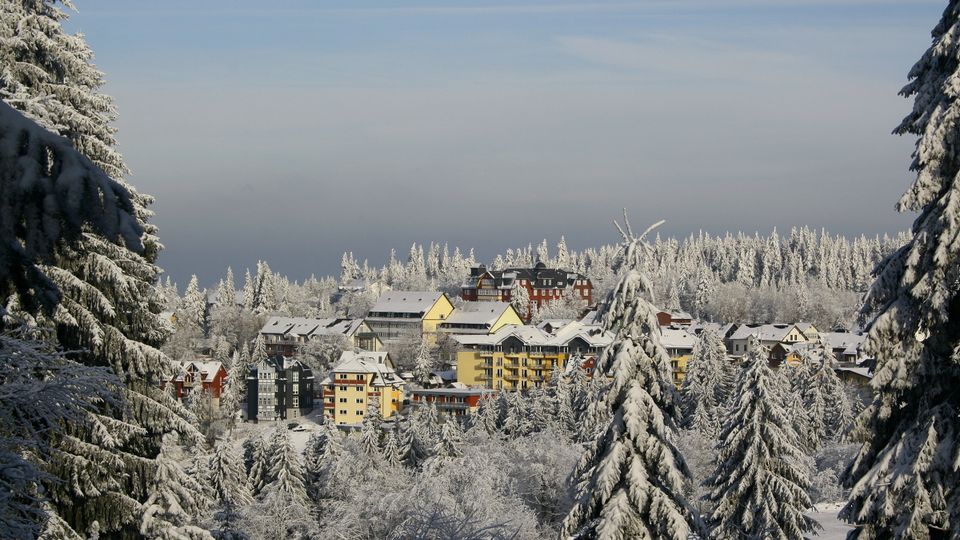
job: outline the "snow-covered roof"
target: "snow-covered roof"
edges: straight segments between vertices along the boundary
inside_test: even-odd
[[[819,334],[820,338],[834,350],[843,349],[843,354],[848,355],[857,355],[866,338],[864,334],[849,333],[843,332],[823,332]]]
[[[376,303],[370,310],[370,315],[374,317],[381,313],[401,313],[422,315],[428,311],[445,293],[434,291],[389,291],[381,295]]]
[[[375,386],[379,386],[403,384],[403,380],[395,371],[392,360],[387,352],[375,352],[359,351],[344,351],[331,371],[333,373],[366,373],[374,376],[370,383]],[[329,378],[324,380],[324,384],[329,384]]]
[[[671,349],[685,349],[692,350],[698,338],[695,334],[689,332],[684,329],[666,327],[661,329],[660,343],[666,348]]]
[[[773,341],[784,341],[789,333],[796,327],[792,324],[763,324],[765,325],[751,326],[745,325],[740,327],[731,335],[729,339],[734,340],[745,340],[752,336],[756,336],[758,340],[762,342]]]
[[[581,338],[592,347],[605,347],[612,342],[613,336],[603,331],[599,325],[589,325],[576,321],[556,329],[552,334],[541,328],[528,325],[505,325],[492,334],[482,335],[457,335],[453,337],[463,345],[475,345],[479,346],[500,344],[509,337],[515,337],[528,346],[553,346],[558,347],[567,346],[574,338]]]
[[[188,371],[193,371],[200,374],[203,382],[212,382],[220,370],[223,369],[222,363],[218,361],[178,361],[178,370],[173,379],[175,381],[183,381]]]
[[[261,329],[260,333],[266,335],[279,335],[289,339],[298,338],[309,338],[328,335],[338,335],[352,336],[363,323],[363,319],[325,318],[311,318],[271,316]]]
[[[474,302],[464,302],[447,317],[442,326],[465,325],[469,325],[473,326],[480,325],[492,326],[496,321],[502,317],[504,313],[512,308],[509,303],[502,302],[476,301]]]

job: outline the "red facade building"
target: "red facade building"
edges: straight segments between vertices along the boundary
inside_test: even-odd
[[[466,301],[489,301],[512,302],[515,287],[524,287],[527,291],[531,306],[540,309],[551,302],[559,300],[567,295],[572,295],[589,305],[593,303],[593,287],[591,281],[583,275],[576,272],[559,269],[550,269],[540,261],[534,268],[511,268],[500,270],[489,270],[483,265],[471,269],[470,276],[461,288],[461,298]]]

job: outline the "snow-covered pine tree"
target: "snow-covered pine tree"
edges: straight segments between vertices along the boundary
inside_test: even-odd
[[[398,440],[399,446],[399,459],[402,464],[412,469],[416,469],[429,458],[429,452],[424,446],[419,436],[418,431],[409,421],[402,426]]]
[[[506,410],[503,429],[504,433],[512,438],[525,436],[535,431],[535,427],[530,409],[530,405],[519,390],[510,393],[508,399],[508,404]]]
[[[462,430],[456,420],[452,418],[448,418],[442,425],[440,431],[439,439],[433,449],[432,455],[427,466],[432,469],[438,469],[448,462],[460,457],[463,455],[462,447],[464,442]]]
[[[511,304],[517,311],[521,318],[525,321],[529,321],[531,317],[532,313],[531,301],[529,293],[526,287],[515,283],[511,291]]]
[[[685,422],[688,428],[695,429],[709,437],[715,437],[719,430],[719,409],[724,405],[721,401],[723,392],[718,388],[723,376],[723,364],[726,360],[726,351],[717,333],[710,330],[704,330],[695,345],[687,365],[687,372],[681,387]]]
[[[400,466],[402,459],[402,451],[398,431],[395,429],[385,436],[385,441],[382,453],[384,462],[390,466],[396,467]]]
[[[167,436],[155,461],[154,474],[147,487],[148,498],[144,503],[139,532],[145,538],[169,540],[198,539],[206,540],[213,538],[206,530],[196,524],[208,507],[211,501],[206,499],[204,487],[181,469],[176,459],[171,455],[172,447],[171,436]]]
[[[62,295],[54,311],[42,311],[21,296],[10,303],[12,311],[31,315],[38,325],[54,329],[58,345],[67,350],[85,350],[77,358],[86,365],[109,366],[124,382],[128,407],[111,411],[85,425],[76,424],[72,438],[62,439],[60,451],[50,463],[50,471],[72,481],[51,483],[50,490],[56,508],[75,531],[86,531],[95,520],[104,534],[124,530],[133,535],[140,519],[140,505],[148,498],[146,478],[153,478],[162,435],[176,430],[192,438],[199,435],[185,419],[190,416],[160,392],[160,381],[169,371],[169,361],[157,348],[167,336],[167,327],[159,315],[164,303],[155,285],[161,270],[153,264],[161,247],[154,226],[149,225],[151,197],[140,194],[122,180],[128,170],[114,144],[114,110],[111,98],[99,92],[104,77],[91,63],[92,54],[81,35],[68,35],[59,24],[67,15],[55,2],[3,0],[0,4],[0,97],[44,126],[64,137],[130,194],[124,205],[133,220],[120,216],[109,222],[112,229],[76,227],[99,209],[113,207],[122,201],[115,192],[104,192],[103,200],[92,190],[74,202],[90,206],[89,212],[63,213],[67,241],[57,243],[53,253],[30,279],[34,283],[54,283]],[[30,246],[47,237],[53,221],[32,230],[27,256],[42,254]],[[67,163],[40,160],[37,169],[77,174],[77,169],[63,169]],[[100,475],[91,475],[83,470],[90,460],[116,464]],[[3,216],[15,217],[11,223],[23,224],[4,205]],[[41,147],[16,145],[20,150],[37,151]],[[4,204],[16,204],[5,191]],[[17,174],[19,166],[2,168]],[[69,191],[72,197],[81,192],[75,188]]]
[[[270,449],[260,435],[255,435],[252,437],[251,454],[251,459],[248,477],[249,485],[254,495],[259,495],[263,490],[273,479],[271,475],[271,462]]]
[[[735,398],[724,420],[719,442],[716,468],[705,484],[711,489],[707,497],[715,506],[710,518],[712,529],[710,537],[719,540],[749,538],[787,540],[800,538],[819,527],[816,522],[803,514],[813,506],[806,492],[809,482],[809,474],[783,398],[787,391],[768,365],[766,350],[751,336],[743,370],[738,381]]]
[[[623,237],[619,261],[620,281],[608,297],[603,326],[615,335],[614,342],[603,351],[594,377],[612,376],[613,380],[602,400],[604,409],[612,415],[610,421],[584,453],[571,476],[572,506],[562,523],[561,533],[564,537],[613,539],[658,538],[686,539],[690,533],[699,529],[699,522],[684,498],[684,484],[689,475],[684,461],[674,443],[676,407],[667,353],[659,342],[659,327],[651,296],[651,283],[639,270],[651,251],[644,238],[650,229],[638,236],[634,235],[624,212],[626,231],[616,225]]]
[[[362,423],[360,433],[360,446],[364,453],[373,458],[377,458],[381,457],[384,434],[382,429],[383,419],[380,409],[379,402],[376,398],[372,398],[367,406]]]
[[[258,334],[254,342],[254,343],[250,361],[250,365],[254,366],[267,359],[268,357],[265,340],[262,334]]]
[[[822,389],[825,406],[825,422],[827,426],[827,435],[836,442],[841,442],[845,439],[853,424],[855,416],[854,405],[845,385],[837,375],[834,369],[836,365],[836,357],[828,344],[821,343],[822,358],[820,368],[822,372],[818,372],[816,378],[817,383]]]
[[[106,369],[83,366],[56,352],[50,344],[39,340],[35,332],[22,326],[0,332],[0,460],[0,523],[0,538],[36,538],[42,530],[45,538],[75,538],[76,534],[47,502],[39,486],[50,479],[44,469],[58,437],[69,436],[70,425],[88,423],[88,417],[104,406],[120,407],[120,381]],[[110,463],[92,463],[91,474],[97,474],[110,467]]]
[[[180,327],[199,336],[206,332],[207,326],[206,293],[199,288],[198,279],[196,275],[192,275],[176,313],[177,323]]]
[[[866,440],[844,477],[851,490],[850,499],[840,516],[857,526],[852,538],[922,538],[955,536],[960,527],[960,402],[960,282],[960,159],[954,150],[960,142],[956,121],[960,108],[956,79],[960,74],[960,0],[951,0],[932,33],[933,43],[908,74],[911,80],[900,94],[915,97],[914,108],[895,131],[919,136],[911,168],[918,173],[915,181],[899,201],[898,210],[920,212],[912,227],[913,237],[882,263],[864,300],[863,318],[873,317],[864,349],[877,360],[871,385],[875,391],[873,401],[859,417],[854,437]]]
[[[212,531],[217,540],[239,540],[244,537],[238,529],[238,524],[240,520],[240,509],[253,501],[246,474],[241,461],[234,451],[231,443],[227,440],[218,442],[209,461],[209,479],[211,491],[214,495],[214,502],[215,511],[213,516]]]
[[[301,505],[307,506],[308,500],[304,480],[304,470],[296,449],[293,445],[288,432],[284,425],[278,424],[272,438],[270,452],[270,482],[264,487],[263,492],[279,494],[288,500],[294,501]]]
[[[434,361],[431,352],[431,346],[425,334],[422,338],[415,354],[414,363],[414,368],[413,372],[415,380],[424,388],[428,387],[429,382],[434,368]]]

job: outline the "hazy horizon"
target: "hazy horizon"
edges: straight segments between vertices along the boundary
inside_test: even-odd
[[[626,205],[635,224],[667,219],[660,235],[682,237],[694,232],[788,232],[791,226],[807,226],[849,236],[893,234],[908,227],[914,216],[897,214],[892,207],[914,176],[908,170],[914,138],[889,135],[912,104],[897,95],[942,11],[942,2],[736,0],[660,2],[500,2],[403,5],[381,2],[289,2],[267,9],[251,2],[207,2],[199,9],[182,0],[150,6],[111,1],[80,4],[67,27],[84,32],[119,108],[119,145],[134,173],[129,179],[139,190],[157,197],[155,220],[166,248],[158,262],[182,287],[192,273],[210,286],[230,264],[238,275],[261,259],[293,279],[337,273],[344,250],[380,266],[394,247],[403,259],[411,243],[446,242],[475,250],[479,259],[547,238],[552,248],[561,235],[576,250],[617,241],[611,222]]]

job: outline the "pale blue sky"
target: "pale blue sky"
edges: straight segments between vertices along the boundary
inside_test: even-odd
[[[166,1],[162,3],[80,0],[69,27],[85,32],[120,110],[119,138],[139,189],[157,196],[156,219],[166,249],[159,263],[181,284],[194,272],[210,285],[228,264],[240,271],[260,258],[293,278],[336,272],[344,249],[380,264],[392,246],[404,254],[412,242],[444,241],[476,249],[484,259],[503,249],[563,235],[575,249],[616,240],[610,220],[626,205],[637,223],[667,218],[663,234],[684,235],[695,231],[768,230],[806,224],[848,234],[893,232],[907,227],[912,217],[895,214],[893,204],[912,178],[907,169],[913,141],[889,134],[912,103],[897,96],[911,65],[921,54],[946,2],[919,0],[695,0],[608,2],[332,2]]]

